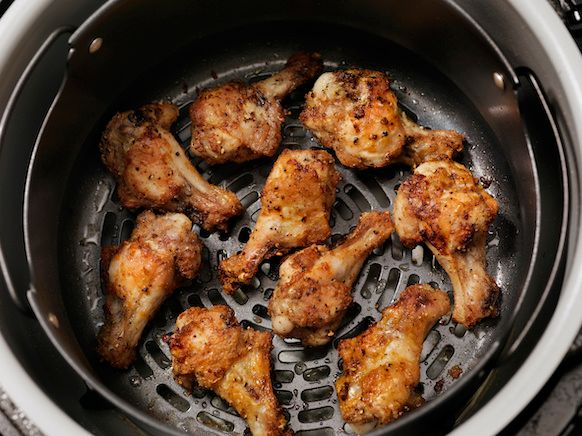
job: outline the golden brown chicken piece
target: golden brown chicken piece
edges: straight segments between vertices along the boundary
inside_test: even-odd
[[[416,165],[424,161],[444,157],[451,158],[462,149],[463,135],[452,131],[423,129],[408,118],[398,107],[396,97],[390,88],[390,83],[386,74],[378,71],[350,69],[322,74],[315,83],[312,91],[307,94],[305,108],[300,116],[301,121],[314,133],[323,146],[334,149],[338,158],[343,165],[359,169],[383,167],[392,163],[401,162],[411,165]]]
[[[259,332],[249,328],[244,330],[238,323],[230,307],[218,305],[208,309],[193,307],[179,315],[176,324],[176,330],[170,340],[170,348],[173,360],[172,367],[177,381],[188,389],[194,380],[204,388],[212,390],[229,403],[246,421],[253,435],[258,436],[291,435],[274,393],[270,377],[271,365],[272,335],[268,332]]]
[[[204,159],[211,164],[230,162],[242,162],[265,156],[273,156],[281,141],[281,126],[284,120],[284,113],[280,101],[297,87],[317,76],[322,69],[321,56],[317,53],[300,52],[291,56],[283,69],[266,80],[250,85],[237,82],[230,82],[215,88],[204,90],[189,108],[192,122],[192,139],[190,149],[192,153]]]
[[[344,419],[359,434],[369,431],[377,425],[386,424],[399,418],[405,412],[421,405],[424,399],[414,391],[420,380],[420,357],[425,337],[437,320],[450,311],[450,303],[447,294],[428,285],[413,285],[404,290],[395,304],[383,310],[381,320],[356,337],[340,341],[338,353],[343,360],[343,373],[338,379],[336,383],[340,409]]]
[[[98,337],[98,351],[102,358],[116,368],[127,368],[134,360],[138,342],[145,327],[166,298],[184,282],[195,277],[200,268],[202,245],[196,234],[192,232],[192,223],[185,215],[178,213],[168,213],[157,217],[151,210],[140,214],[137,219],[137,224],[129,239],[117,247],[104,248],[102,256],[103,280],[106,294],[105,311],[105,323]]]
[[[285,149],[274,164],[263,190],[261,200],[262,208],[256,224],[243,251],[221,262],[219,266],[221,282],[226,293],[233,293],[239,285],[250,283],[262,261],[275,255],[283,255],[292,248],[303,247],[324,241],[330,236],[329,215],[336,194],[335,189],[341,177],[335,166],[333,157],[327,152],[319,150],[295,150]]]
[[[107,126],[103,134],[100,145],[102,159],[107,167],[116,177],[119,183],[118,192],[122,206],[132,209],[141,208],[153,208],[166,211],[185,212],[193,220],[209,231],[217,229],[225,230],[229,219],[242,212],[242,205],[234,193],[209,183],[201,176],[191,163],[184,150],[168,130],[178,117],[178,110],[174,105],[167,103],[151,103],[136,110],[116,114]]]
[[[389,212],[370,212],[362,214],[358,224],[343,243],[331,250],[323,245],[313,245],[289,256],[281,265],[279,271],[280,279],[268,304],[274,333],[284,337],[300,338],[305,346],[321,346],[330,341],[352,301],[351,290],[365,260],[372,251],[383,244],[391,235],[393,228]]]
[[[403,112],[400,113],[401,118],[406,134],[406,138],[403,152],[394,163],[402,163],[413,168],[425,162],[441,160],[450,160],[463,150],[463,144],[464,136],[457,132],[450,130],[431,130],[418,125],[414,122]]]
[[[469,171],[463,165],[449,160],[424,163],[417,167],[413,174],[399,187],[394,206],[395,227],[403,244],[412,247],[424,241],[436,257],[451,279],[454,291],[454,320],[470,328],[483,318],[496,315],[499,289],[493,278],[486,271],[486,237],[488,228],[497,215],[499,204],[478,183]]]

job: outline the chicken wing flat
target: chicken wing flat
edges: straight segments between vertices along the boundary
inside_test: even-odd
[[[500,291],[493,278],[486,271],[486,237],[488,228],[497,215],[498,203],[478,183],[468,169],[456,162],[446,160],[425,163],[417,167],[413,174],[399,187],[394,206],[394,217],[396,230],[403,244],[409,247],[425,242],[449,276],[453,285],[454,295],[454,320],[470,328],[483,318],[497,315],[497,302]]]
[[[385,73],[376,71],[351,69],[322,74],[317,80],[311,92],[307,94],[305,108],[300,116],[301,121],[312,131],[323,146],[334,149],[339,160],[344,166],[362,169],[383,167],[392,163],[400,162],[411,165],[416,165],[427,160],[446,157],[451,158],[463,148],[463,135],[452,131],[423,129],[407,117],[398,107],[396,97],[390,88],[390,81]]]
[[[369,431],[376,426],[394,421],[407,411],[421,405],[424,399],[414,391],[420,380],[420,358],[424,339],[436,321],[450,311],[450,303],[447,294],[428,285],[413,285],[404,290],[395,304],[384,309],[381,320],[356,337],[340,341],[338,353],[343,360],[343,373],[338,379],[336,383],[340,409],[345,420],[359,434]]]
[[[233,293],[239,285],[250,283],[262,261],[275,255],[282,255],[291,249],[323,242],[330,236],[331,230],[329,223],[330,211],[336,196],[335,189],[341,177],[335,166],[333,157],[327,152],[319,150],[293,150],[285,149],[275,163],[267,180],[261,196],[262,208],[256,224],[243,251],[221,262],[219,266],[221,283],[226,293]]]
[[[179,315],[176,324],[176,329],[169,342],[173,360],[172,365],[174,374],[178,382],[188,389],[194,380],[204,388],[212,390],[225,400],[246,420],[253,435],[258,436],[291,435],[291,431],[286,429],[286,421],[282,413],[274,393],[270,377],[271,363],[272,335],[268,332],[259,332],[252,329],[243,329],[237,321],[230,307],[218,305],[208,309],[195,307],[191,308]]]
[[[118,194],[123,206],[131,209],[142,208],[153,208],[166,211],[184,212],[193,220],[209,231],[217,229],[225,230],[229,219],[241,213],[242,205],[234,193],[209,183],[201,176],[191,163],[184,150],[168,130],[178,117],[178,110],[174,105],[167,103],[152,103],[135,110],[116,114],[106,127],[100,145],[102,159],[106,166],[116,177],[119,183]]]
[[[322,68],[321,56],[317,53],[299,52],[290,57],[283,69],[266,80],[250,85],[237,82],[230,82],[215,88],[204,90],[189,108],[192,122],[192,137],[190,149],[192,153],[204,159],[211,164],[230,162],[242,162],[265,156],[273,156],[281,141],[281,126],[284,120],[284,112],[280,102],[283,98],[299,86],[317,76]]]
[[[321,346],[330,341],[352,301],[351,290],[366,258],[375,248],[381,246],[391,235],[393,228],[389,212],[368,212],[361,215],[358,225],[343,243],[331,250],[324,245],[313,245],[289,256],[280,266],[280,279],[268,304],[274,333],[284,337],[300,338],[305,346]]]
[[[98,337],[98,351],[102,358],[116,368],[127,368],[134,360],[138,342],[145,327],[166,298],[186,280],[193,279],[200,269],[202,245],[196,234],[191,231],[192,223],[185,215],[178,213],[168,213],[159,217],[149,210],[138,215],[137,224],[130,238],[118,247],[111,247],[103,249],[102,262],[106,297],[105,308],[105,323]]]

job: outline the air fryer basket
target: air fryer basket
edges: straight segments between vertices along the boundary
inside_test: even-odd
[[[503,290],[500,319],[485,321],[469,333],[447,319],[432,330],[423,347],[421,387],[429,404],[387,427],[385,431],[405,431],[436,420],[441,430],[452,424],[455,410],[473,393],[510,333],[511,325],[524,326],[529,311],[540,299],[552,308],[547,293],[561,256],[566,192],[559,144],[551,141],[538,151],[530,129],[524,136],[515,89],[531,79],[526,71],[518,78],[476,25],[448,2],[426,3],[425,16],[412,16],[408,7],[357,3],[358,16],[349,15],[348,1],[331,14],[324,6],[301,2],[291,11],[259,1],[253,14],[233,3],[227,12],[201,3],[195,9],[186,1],[163,6],[156,2],[112,1],[72,37],[68,76],[41,133],[29,174],[26,209],[27,248],[35,288],[28,294],[33,309],[56,346],[93,389],[152,429],[169,433],[179,430],[202,434],[213,431],[242,432],[246,426],[225,403],[211,393],[196,388],[190,397],[172,380],[166,335],[172,331],[177,314],[193,305],[229,304],[243,324],[259,329],[270,328],[266,305],[277,279],[277,259],[265,262],[253,285],[231,297],[222,293],[216,272],[218,260],[239,251],[252,229],[260,208],[259,195],[274,160],[267,159],[242,165],[197,166],[205,177],[236,192],[247,211],[234,222],[229,234],[200,234],[206,246],[203,271],[193,285],[180,289],[169,299],[144,334],[137,363],[128,371],[114,371],[99,362],[94,350],[95,337],[102,320],[102,294],[99,271],[100,248],[127,238],[135,217],[116,202],[115,183],[100,162],[97,147],[100,132],[113,113],[159,99],[174,101],[182,110],[173,132],[185,146],[191,137],[186,107],[200,89],[233,79],[255,81],[281,68],[289,54],[301,48],[321,51],[327,70],[359,66],[388,72],[402,108],[425,126],[460,130],[468,138],[462,160],[489,188],[500,204],[500,216],[491,228],[488,251],[489,269]],[[328,346],[305,351],[298,342],[274,337],[274,385],[294,431],[332,433],[345,429],[337,405],[334,383],[341,369],[334,342]],[[354,303],[336,338],[355,336],[381,315],[378,311],[390,304],[407,285],[420,282],[433,284],[451,292],[450,280],[425,248],[422,263],[414,263],[395,235],[369,258],[354,288]],[[333,240],[353,228],[361,211],[391,208],[397,186],[410,173],[400,166],[374,171],[350,171],[338,165],[343,177],[332,214]],[[306,88],[298,90],[283,102],[289,113],[284,124],[282,147],[307,148],[319,146],[297,120]],[[444,59],[441,46],[428,40],[420,47],[416,38],[432,33],[451,45]],[[447,371],[458,364],[464,373],[457,381]],[[463,33],[464,41],[460,45],[451,29]],[[445,407],[449,410],[448,420],[435,413]],[[493,82],[492,71],[505,80]]]

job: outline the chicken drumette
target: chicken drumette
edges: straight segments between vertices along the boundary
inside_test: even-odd
[[[233,293],[240,284],[248,284],[256,273],[261,262],[270,257],[284,254],[292,248],[303,247],[325,241],[331,233],[329,218],[331,207],[335,199],[335,189],[341,177],[335,166],[333,157],[323,150],[293,150],[285,149],[274,164],[263,190],[261,200],[262,207],[259,217],[247,243],[242,252],[223,261],[219,265],[221,282],[226,293]]]
[[[334,149],[340,162],[346,166],[361,169],[375,167],[383,167],[389,164],[400,162],[413,166],[429,160],[451,158],[463,148],[463,135],[449,130],[431,130],[422,128],[408,118],[398,107],[396,97],[390,88],[390,81],[384,72],[352,69],[325,73],[317,79],[312,91],[307,94],[305,108],[300,117],[301,121],[314,133],[323,146]]]
[[[399,187],[394,206],[394,217],[396,230],[403,244],[412,247],[424,241],[436,257],[451,279],[454,291],[454,320],[470,328],[483,318],[496,315],[499,289],[494,280],[486,271],[486,239],[488,227],[496,217],[498,210],[498,204],[478,183],[470,172],[463,165],[449,160],[429,162],[418,166],[412,175]]]
[[[111,365],[118,368],[126,368],[133,362],[136,352],[136,348],[144,328],[166,298],[185,281],[194,278],[200,268],[202,244],[192,229],[192,223],[185,215],[178,213],[170,213],[158,216],[149,210],[139,215],[136,228],[132,232],[130,239],[124,242],[118,247],[108,247],[103,250],[102,257],[103,280],[106,294],[105,311],[105,323],[98,337],[98,353]]]
[[[172,365],[174,374],[178,382],[188,389],[194,380],[204,388],[212,390],[229,403],[246,420],[253,435],[260,436],[291,435],[291,431],[286,429],[286,422],[273,391],[270,375],[271,365],[272,335],[267,332],[259,332],[249,328],[244,330],[238,323],[232,310],[226,306],[215,306],[209,309],[193,307],[179,315],[176,324],[176,330],[170,340],[170,348],[173,360]]]
[[[428,285],[413,285],[404,290],[396,303],[383,311],[381,320],[356,337],[340,341],[338,353],[343,360],[343,374],[338,378],[336,385],[341,413],[354,430],[360,434],[371,430],[376,426],[394,421],[407,411],[422,404],[423,398],[414,391],[420,380],[420,357],[425,337],[437,320],[449,312],[450,304],[447,294]]]
[[[280,266],[280,279],[269,303],[269,312],[272,320],[273,332],[281,336],[300,338],[305,346],[319,346],[328,343],[334,334],[352,300],[351,289],[367,256],[376,248],[389,238],[393,230],[389,212],[369,212],[361,215],[358,225],[343,243],[331,250],[324,245],[313,245],[289,256]]]
[[[199,174],[169,130],[178,116],[178,110],[174,105],[167,103],[152,103],[135,110],[116,114],[107,126],[100,144],[102,159],[106,166],[116,177],[119,183],[118,194],[123,206],[131,209],[140,208],[152,208],[168,211],[184,212],[205,229],[211,231],[215,229],[226,229],[227,221],[232,217],[242,212],[242,205],[234,193],[209,183]]]
[[[283,69],[266,80],[250,85],[237,82],[230,82],[215,88],[204,90],[190,108],[190,114],[192,121],[192,139],[190,148],[191,152],[212,164],[231,162],[242,162],[265,156],[273,156],[281,141],[281,126],[284,119],[284,113],[280,101],[297,87],[315,77],[323,68],[320,54],[300,52],[290,57]]]

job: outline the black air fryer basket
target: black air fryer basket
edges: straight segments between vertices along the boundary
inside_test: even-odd
[[[191,1],[111,0],[72,34],[66,77],[40,132],[29,170],[25,203],[25,237],[33,286],[27,295],[13,295],[22,307],[30,306],[55,346],[94,392],[154,433],[243,433],[246,423],[214,393],[195,388],[190,396],[172,379],[169,349],[163,337],[173,330],[176,316],[190,306],[230,305],[243,325],[259,329],[271,329],[266,307],[276,283],[279,258],[264,262],[253,284],[229,297],[222,292],[217,277],[218,261],[242,249],[260,211],[259,196],[274,159],[264,159],[241,165],[196,165],[204,177],[237,193],[246,210],[226,234],[209,234],[197,229],[205,245],[203,271],[193,284],[176,291],[145,330],[135,365],[126,371],[115,371],[98,361],[94,339],[103,320],[103,294],[100,278],[100,248],[128,238],[136,216],[120,207],[115,192],[115,182],[100,161],[97,146],[102,129],[113,114],[156,100],[169,100],[180,107],[180,117],[172,131],[185,147],[190,141],[190,127],[186,109],[199,90],[231,80],[257,81],[280,69],[292,52],[305,49],[321,52],[327,71],[354,67],[387,71],[402,109],[425,127],[457,130],[467,137],[461,160],[484,183],[500,205],[499,217],[491,227],[488,243],[489,270],[502,289],[500,318],[484,321],[470,332],[446,319],[435,327],[427,337],[421,359],[421,388],[427,404],[376,432],[443,432],[449,428],[491,369],[510,360],[516,349],[528,343],[532,325],[539,329],[551,312],[558,296],[567,226],[568,182],[564,153],[542,92],[532,71],[511,64],[482,29],[453,2],[422,0],[414,6],[397,1],[286,2],[278,1],[230,2]],[[413,262],[410,250],[404,249],[395,235],[369,257],[354,288],[354,303],[331,345],[307,350],[297,341],[274,337],[273,384],[293,430],[311,435],[349,432],[340,415],[334,385],[341,368],[336,348],[339,339],[359,335],[409,284],[430,283],[451,292],[451,282],[426,248],[421,262]],[[333,240],[353,228],[362,211],[391,209],[397,187],[410,174],[406,168],[395,166],[379,170],[353,171],[337,165],[343,176],[332,212]],[[284,124],[282,148],[319,148],[318,144],[298,120],[308,86],[295,91],[282,104],[289,111]],[[463,372],[457,380],[448,371],[458,365]]]

